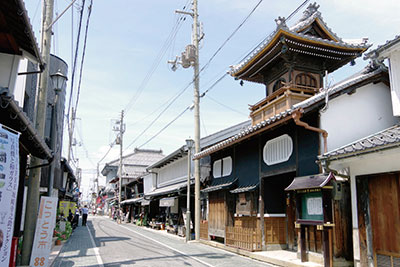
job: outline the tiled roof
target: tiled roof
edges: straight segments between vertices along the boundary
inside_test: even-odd
[[[347,78],[327,89],[327,91],[323,91],[293,106],[293,109],[304,108],[308,107],[312,105],[325,99],[327,92],[329,96],[331,96],[341,91],[359,83],[360,82],[366,80],[379,74],[386,71],[383,67],[373,68],[369,65],[361,71]]]
[[[2,18],[1,26],[6,27],[6,31],[0,33],[0,38],[11,38],[6,35],[11,34],[12,41],[16,42],[18,46],[27,52],[35,58],[38,62],[40,66],[43,66],[43,61],[41,57],[36,38],[35,37],[23,0],[16,0],[14,1],[0,1],[0,13]]]
[[[135,149],[134,153],[132,153],[123,157],[123,171],[124,177],[132,178],[136,178],[141,176],[146,172],[146,168],[150,165],[156,162],[164,157],[161,150],[136,149]],[[111,168],[117,169],[119,165],[119,158],[106,164],[103,169],[102,172],[103,175],[107,175]]]
[[[245,186],[239,187],[230,191],[230,193],[239,193],[250,192],[256,190],[258,188],[259,184],[254,184],[256,185]]]
[[[298,177],[294,178],[291,184],[285,189],[286,191],[297,190],[305,189],[320,188],[324,187],[331,179],[335,179],[334,175],[331,173],[327,174],[322,174],[306,176]]]
[[[234,185],[236,183],[237,179],[235,179],[227,182],[215,185],[212,185],[200,191],[203,193],[207,193],[224,189],[227,189]]]
[[[304,29],[310,25],[316,20],[318,19],[320,23],[320,25],[326,29],[330,34],[332,37],[339,41],[342,41],[342,39],[336,35],[337,34],[333,32],[331,28],[329,28],[323,19],[320,12],[318,11],[317,10],[319,6],[314,10],[310,12],[310,9],[314,6],[315,8],[315,3],[309,5],[307,9],[303,12],[303,16],[297,23],[290,27],[290,31],[297,32],[298,32]]]
[[[124,156],[123,157],[123,164],[135,165],[144,166],[148,166],[161,159],[164,157],[161,150],[138,149],[137,149],[132,153]],[[119,158],[108,163],[107,164],[107,165],[112,166],[118,166],[119,164]]]
[[[338,159],[360,154],[368,153],[385,149],[389,147],[400,146],[400,125],[396,125],[389,128],[369,136],[361,139],[354,142],[331,151],[318,157],[320,160],[327,159]]]
[[[194,155],[194,159],[202,158],[203,157],[221,149],[225,147],[227,147],[234,143],[235,143],[240,140],[247,138],[247,136],[260,130],[266,127],[267,126],[271,125],[278,121],[291,115],[294,110],[293,109],[289,109],[285,111],[271,117],[261,122],[256,125],[247,127],[246,129],[240,131],[236,134],[198,153]]]
[[[145,194],[145,198],[153,197],[162,195],[166,195],[179,192],[181,190],[183,190],[187,188],[187,182],[185,181],[186,182],[182,182],[175,184],[159,188],[157,188],[152,191]],[[194,184],[194,181],[191,180],[191,184]]]
[[[127,178],[136,178],[140,177],[144,174],[146,173],[146,167],[144,166],[125,165],[124,165],[123,166],[123,172],[121,172],[125,175],[122,177]]]
[[[212,134],[205,137],[201,138],[200,143],[201,148],[205,148],[216,143],[217,143],[230,137],[234,134],[249,127],[251,124],[251,120],[248,120],[235,125],[234,125]]]
[[[377,48],[365,54],[365,59],[372,58],[379,56],[379,53],[381,53],[386,50],[389,49],[400,42],[400,35],[396,35],[394,39],[386,41],[386,43],[377,47]]]
[[[207,136],[200,139],[200,147],[205,148],[215,144],[231,136],[239,131],[244,129],[251,125],[251,120],[248,120],[227,128]],[[187,146],[183,144],[183,146],[149,166],[148,167],[149,170],[155,168],[160,168],[173,162],[187,155]]]
[[[288,119],[294,111],[300,109],[304,109],[311,106],[324,100],[326,96],[326,91],[322,91],[314,96],[307,99],[293,106],[289,109],[271,117],[261,122],[256,125],[247,127],[246,129],[240,131],[228,138],[194,155],[194,159],[201,158],[214,152],[222,149],[247,138],[250,135],[256,132],[261,131],[268,126],[272,125],[286,118]],[[364,70],[340,82],[329,88],[327,92],[331,96],[336,94],[343,90],[347,89],[351,86],[355,86],[360,83],[385,71],[387,71],[382,68],[372,68],[371,66],[367,66]]]
[[[247,55],[245,59],[237,65],[231,66],[230,74],[234,76],[240,72],[252,60],[266,47],[274,40],[277,35],[281,33],[285,33],[305,39],[311,41],[316,41],[322,44],[340,46],[344,48],[353,48],[366,49],[371,46],[367,44],[367,38],[359,39],[358,43],[355,41],[347,42],[338,37],[326,24],[323,20],[319,11],[317,11],[318,6],[315,9],[316,3],[310,5],[304,13],[305,14],[302,19],[290,28],[287,27],[284,21],[282,23],[278,23],[276,30],[271,33],[262,43],[251,52]],[[316,19],[319,21],[321,26],[327,30],[331,36],[337,40],[337,41],[325,39],[309,35],[304,34],[299,32],[300,31],[313,23]]]

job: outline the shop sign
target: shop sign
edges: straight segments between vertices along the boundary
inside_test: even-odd
[[[41,197],[39,212],[37,220],[35,235],[34,240],[31,257],[30,266],[36,266],[47,267],[49,264],[49,258],[52,242],[54,227],[55,229],[57,203],[58,199],[53,197]]]
[[[170,207],[175,206],[177,198],[171,197],[173,198],[166,198],[160,199],[160,201],[159,206],[162,207]]]
[[[2,128],[0,124],[0,266],[7,266],[9,265],[14,226],[14,221],[17,198],[19,179],[19,134],[15,134]]]

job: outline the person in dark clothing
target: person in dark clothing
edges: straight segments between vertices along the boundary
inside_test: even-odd
[[[74,228],[76,228],[78,226],[79,220],[79,214],[80,216],[79,210],[80,209],[76,208],[75,215],[73,219],[72,226]]]
[[[73,215],[73,214],[71,210],[69,210],[68,220],[72,225]]]
[[[82,226],[86,226],[88,214],[88,209],[86,204],[83,209],[82,207]]]

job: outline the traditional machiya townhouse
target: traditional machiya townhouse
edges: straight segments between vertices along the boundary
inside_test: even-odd
[[[151,165],[146,170],[150,173],[144,179],[144,196],[145,200],[150,200],[150,204],[142,209],[146,214],[147,220],[152,227],[161,228],[165,225],[168,231],[182,236],[186,235],[186,223],[188,176],[188,171],[189,165],[188,159],[190,150],[191,156],[194,149],[193,144],[190,148],[190,142]],[[208,147],[224,139],[233,133],[250,125],[250,121],[247,121],[210,135],[205,137],[200,140],[200,146],[204,148]],[[194,163],[190,160],[191,171],[190,184],[190,199],[191,225],[193,228],[194,210]],[[209,172],[210,166],[208,157],[201,158],[201,175],[200,179],[202,184],[209,178]],[[202,197],[202,210],[203,218],[206,219],[207,200]]]
[[[23,60],[28,59],[40,66],[41,71],[44,67],[44,63],[40,55],[39,50],[24,4],[22,0],[16,1],[1,1],[0,6],[0,47],[0,127],[12,133],[19,132],[19,140],[17,160],[19,168],[19,176],[13,181],[19,181],[16,184],[17,190],[9,193],[13,197],[6,198],[3,191],[3,196],[0,209],[3,215],[6,206],[16,213],[10,215],[13,219],[7,228],[5,224],[1,227],[4,234],[4,243],[2,251],[0,247],[0,252],[3,254],[4,249],[12,247],[11,242],[6,245],[6,240],[12,240],[17,241],[22,235],[21,227],[23,223],[22,218],[24,202],[24,187],[29,179],[26,179],[26,171],[29,160],[28,156],[30,155],[44,160],[51,161],[53,157],[53,153],[42,137],[40,137],[34,125],[33,120],[34,113],[33,109],[35,98],[24,98],[24,92],[16,90],[17,77],[28,76],[18,72],[18,67]],[[1,151],[0,156],[1,166],[10,161],[5,158],[8,155]],[[3,142],[7,142],[8,135],[3,133],[0,139]],[[2,170],[2,179],[1,183],[4,184],[4,179],[10,179],[4,177],[4,170]],[[17,99],[17,91],[22,93]],[[6,249],[5,253],[10,253],[11,249]],[[32,107],[32,112],[28,113],[29,107]]]
[[[400,123],[399,63],[400,53],[400,36],[366,54],[372,61],[371,66],[376,68],[363,76],[380,72],[386,73],[386,68],[382,61],[387,58],[389,62],[390,90],[386,83],[371,83],[342,95],[330,101],[327,111],[321,114],[321,121],[333,131],[336,127],[333,114],[342,111],[342,118],[340,122],[346,131],[331,137],[335,140],[330,142],[329,151],[319,157],[322,166],[327,170],[341,172],[346,174],[346,179],[351,185],[351,204],[354,266],[396,266],[400,261],[400,233],[398,225],[400,224]]]
[[[351,264],[352,258],[351,247],[350,204],[349,195],[333,202],[332,193],[336,192],[338,182],[334,175],[329,173],[319,175],[320,169],[316,161],[319,154],[328,151],[330,133],[323,128],[320,116],[321,112],[327,109],[324,101],[330,96],[323,84],[324,76],[359,57],[369,46],[366,39],[348,42],[338,37],[324,22],[316,4],[311,4],[305,11],[300,21],[290,28],[286,25],[284,18],[277,19],[277,29],[241,63],[231,68],[231,75],[236,78],[265,85],[266,97],[250,107],[251,126],[227,139],[196,154],[194,158],[211,157],[212,177],[210,185],[202,191],[208,194],[209,203],[208,226],[208,238],[223,240],[226,245],[251,250],[285,249],[299,251],[302,261],[315,260],[328,266],[335,264]],[[330,93],[333,97],[368,83],[385,80],[381,70],[366,69],[365,72],[336,85]],[[348,184],[343,184],[343,190],[348,190]]]
[[[121,185],[121,205],[124,206],[123,212],[124,210],[125,215],[129,213],[129,218],[135,214],[134,209],[132,205],[136,202],[131,199],[138,198],[143,192],[143,188],[142,184],[143,176],[146,172],[147,167],[164,157],[162,150],[142,149],[135,148],[133,153],[123,156],[122,161],[122,166],[121,175],[119,172],[119,159],[117,159],[107,163],[101,171],[102,175],[106,177],[106,187],[105,192],[109,196],[106,201],[105,206],[105,212],[111,216],[112,212],[115,211],[118,206],[119,196],[119,185]],[[120,184],[119,179],[123,179]]]

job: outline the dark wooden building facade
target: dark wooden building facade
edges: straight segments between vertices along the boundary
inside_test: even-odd
[[[195,155],[196,159],[211,155],[212,179],[209,186],[202,191],[209,196],[208,236],[224,238],[225,245],[251,250],[262,250],[281,249],[300,250],[300,241],[304,242],[300,251],[306,255],[316,254],[316,258],[328,266],[333,265],[333,258],[341,262],[351,261],[351,249],[347,249],[351,241],[351,220],[345,207],[348,200],[345,196],[338,201],[329,198],[333,211],[330,227],[330,239],[323,240],[323,222],[316,224],[304,221],[299,224],[298,203],[296,192],[284,191],[292,182],[295,177],[316,175],[321,171],[316,161],[318,155],[326,151],[328,133],[319,127],[319,110],[321,106],[306,109],[300,108],[298,104],[320,93],[324,88],[323,82],[324,76],[357,58],[368,48],[365,38],[356,43],[347,43],[333,33],[323,20],[316,4],[310,4],[300,21],[289,29],[284,18],[277,18],[277,28],[260,46],[238,65],[232,67],[231,75],[237,79],[264,84],[266,94],[265,98],[250,107],[251,126],[231,137]],[[323,248],[332,250],[329,255],[330,259],[322,259]],[[343,184],[344,191],[349,185]]]

